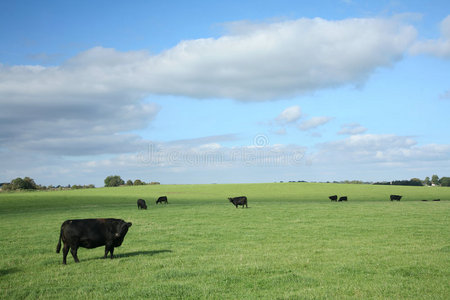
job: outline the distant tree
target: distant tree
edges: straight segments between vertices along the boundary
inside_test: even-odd
[[[400,180],[392,181],[392,185],[396,185],[413,186],[422,186],[422,181],[420,179],[416,178],[412,178],[411,180]]]
[[[133,184],[133,182],[129,179],[128,181],[127,179],[126,185],[128,186],[132,186]]]
[[[136,179],[133,184],[136,186],[139,185],[144,185],[144,184],[141,180],[137,179]]]
[[[391,182],[387,182],[385,181],[383,182],[378,182],[372,183],[375,185],[391,185]]]
[[[116,175],[112,175],[105,178],[104,183],[105,183],[105,187],[116,187],[125,184],[125,183],[121,178],[120,176]]]
[[[37,189],[38,187],[34,180],[28,177],[25,177],[23,180],[25,185],[25,189]]]
[[[422,180],[421,180],[418,178],[413,178],[411,179],[410,180],[410,185],[415,186],[421,186],[423,185]]]
[[[12,180],[10,184],[11,185],[11,189],[13,190],[24,189],[25,185],[25,184],[22,178],[18,177],[18,178]]]
[[[12,190],[19,190],[23,189],[24,190],[37,189],[38,186],[36,184],[32,178],[26,177],[23,179],[19,177],[11,181],[10,185]]]
[[[432,179],[431,180],[432,184],[439,185],[439,179],[438,175],[432,175]]]
[[[4,191],[11,191],[12,189],[12,185],[10,184],[6,184],[2,185],[1,189]]]
[[[431,185],[431,182],[429,177],[428,176],[424,179],[423,184],[426,185]]]
[[[442,177],[440,180],[441,187],[442,186],[449,187],[450,185],[450,177]]]

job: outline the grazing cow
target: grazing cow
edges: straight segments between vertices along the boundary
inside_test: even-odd
[[[332,201],[337,201],[337,197],[338,199],[337,195],[331,195],[333,196],[329,196],[329,199]]]
[[[390,195],[390,200],[392,201],[396,200],[394,201],[400,201],[402,197],[401,195]]]
[[[247,198],[246,196],[239,196],[241,197],[228,198],[230,202],[238,208],[238,205],[242,205],[242,208],[244,208],[244,204],[248,209]]]
[[[137,201],[137,205],[138,209],[147,209],[147,207],[146,203],[144,199],[138,199]]]
[[[431,201],[440,201],[440,199],[434,199]]]
[[[167,204],[168,204],[168,201],[167,196],[162,196],[158,198],[156,202],[156,204],[160,203],[164,203],[163,202]]]
[[[424,199],[422,200],[420,200],[425,202],[429,200]]]
[[[348,200],[347,196],[344,196],[340,197],[338,201],[340,202],[343,201],[347,201]]]
[[[63,264],[66,264],[66,259],[69,249],[76,263],[78,263],[77,251],[79,247],[87,248],[90,249],[105,245],[105,251],[104,258],[106,258],[109,251],[111,259],[113,258],[114,247],[119,247],[122,243],[127,232],[132,223],[119,219],[108,218],[106,219],[89,219],[67,220],[61,226],[59,241],[56,248],[56,252],[59,253],[61,249],[61,239],[64,243],[63,252]]]

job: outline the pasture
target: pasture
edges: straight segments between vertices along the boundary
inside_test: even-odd
[[[274,183],[268,184],[190,185],[165,185],[107,188],[54,192],[0,193],[0,299],[108,299],[319,299],[323,298],[388,299],[447,299],[450,294],[450,188],[443,188],[302,183]],[[68,219],[98,217],[120,218],[133,223],[121,247],[115,249],[115,259],[102,259],[104,247],[93,249],[80,248],[78,252],[80,263],[76,265],[69,253],[66,267],[62,263],[62,254],[55,253],[61,223]],[[235,208],[226,197],[247,195],[249,208]],[[349,202],[330,202],[328,195],[348,196]],[[148,210],[138,210],[136,202],[138,198],[146,199]],[[160,195],[167,195],[169,204],[154,204]],[[400,202],[389,202],[389,194],[404,195]],[[437,199],[441,202],[420,202],[421,199]]]

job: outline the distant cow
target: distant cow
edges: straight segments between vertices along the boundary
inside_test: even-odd
[[[137,205],[138,209],[147,209],[147,207],[146,203],[144,199],[138,199],[137,201]]]
[[[440,201],[440,199],[434,199],[431,201]]]
[[[167,204],[168,204],[168,201],[167,196],[162,196],[158,198],[156,202],[156,204],[160,203],[164,203],[163,202]]]
[[[242,208],[244,208],[244,204],[248,209],[247,198],[246,196],[239,196],[241,197],[228,198],[230,202],[238,208],[239,205],[242,205]]]
[[[329,199],[332,201],[337,201],[337,197],[338,199],[337,195],[331,195],[333,196],[329,196]]]
[[[400,201],[402,197],[401,195],[390,195],[390,201],[395,201],[393,200],[397,201]]]
[[[347,198],[347,196],[343,196],[341,197],[340,197],[338,201],[340,202],[349,200]]]
[[[76,263],[78,263],[77,251],[79,247],[87,248],[90,249],[105,245],[105,251],[104,258],[106,258],[109,251],[111,259],[113,258],[114,247],[120,247],[132,223],[119,219],[108,218],[106,219],[89,219],[67,220],[61,226],[59,241],[56,248],[56,252],[59,253],[61,249],[61,239],[64,243],[63,252],[63,264],[66,264],[66,259],[69,249]]]

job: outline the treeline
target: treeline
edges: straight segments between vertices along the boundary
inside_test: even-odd
[[[139,179],[137,179],[133,181],[130,179],[125,183],[125,182],[120,176],[116,175],[113,175],[106,177],[104,181],[105,187],[109,187],[126,186],[135,186],[146,185],[150,185],[161,184],[158,182],[151,182],[147,183]]]
[[[91,184],[87,185],[76,185],[60,186],[62,185],[55,186],[51,185],[47,186],[41,185],[36,184],[34,180],[30,177],[20,178],[13,179],[10,183],[5,183],[1,184],[1,190],[4,191],[30,190],[39,190],[43,191],[48,190],[59,190],[78,189],[82,189],[95,188],[95,185]]]
[[[431,179],[427,177],[423,180],[422,180],[418,178],[413,178],[409,180],[396,180],[389,182],[377,182],[373,184],[377,185],[394,185],[415,186],[442,186],[449,187],[450,185],[450,177],[445,177],[439,178],[438,175],[433,175]]]
[[[53,185],[46,186],[38,185],[31,177],[27,177],[23,178],[17,178],[8,183],[0,183],[0,187],[2,191],[31,190],[58,190],[81,189],[86,189],[95,188],[94,184],[85,185],[51,186]],[[333,183],[352,184],[363,184],[386,185],[418,186],[437,186],[450,187],[450,177],[443,177],[439,178],[437,175],[433,175],[431,178],[427,177],[423,180],[418,178],[414,178],[407,180],[400,180],[377,182],[365,182],[357,180],[333,181]],[[139,179],[133,181],[130,179],[125,182],[119,175],[112,175],[105,178],[104,182],[106,187],[151,185],[160,184],[159,182],[151,182],[147,183]],[[288,181],[291,182],[307,182],[302,180],[300,181]],[[328,180],[327,183],[331,183]]]
[[[47,186],[39,185],[35,183],[34,179],[28,177],[23,178],[18,178],[14,179],[9,183],[0,183],[0,190],[2,191],[37,190],[45,191],[46,190],[52,191],[53,190],[65,190],[88,189],[95,188],[95,184],[83,185],[74,185],[60,186],[62,185],[55,186],[51,185]],[[105,183],[105,187],[126,186],[131,186],[150,185],[161,184],[158,182],[151,182],[147,183],[139,179],[133,180],[135,181],[130,180],[124,181],[120,176],[116,175],[112,175],[107,177],[104,181]]]

